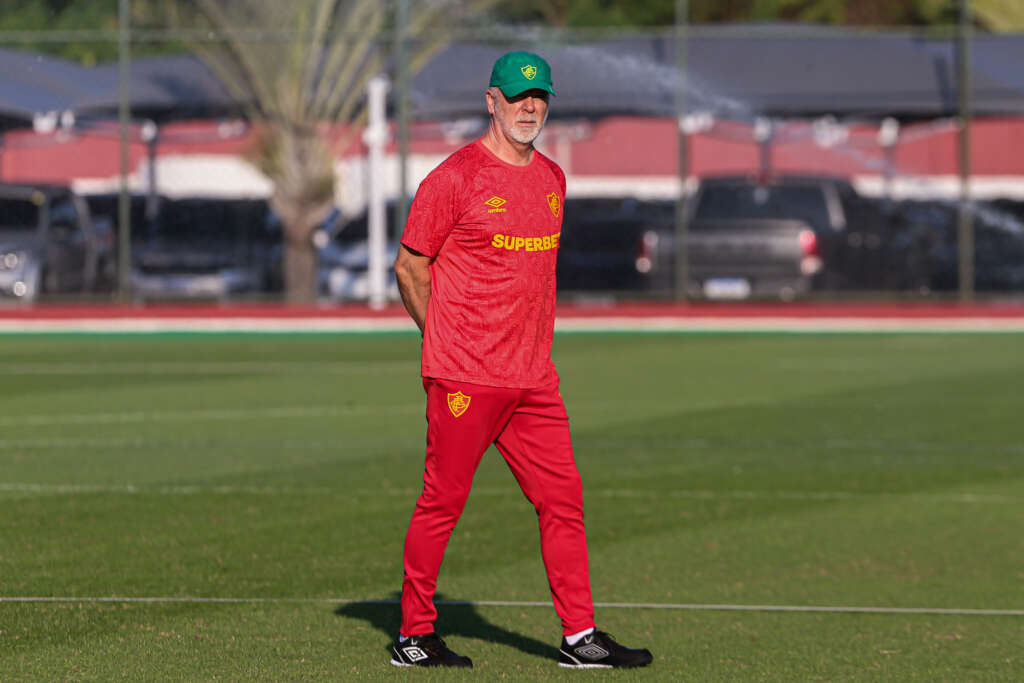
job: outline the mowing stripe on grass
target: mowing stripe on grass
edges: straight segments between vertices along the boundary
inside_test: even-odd
[[[663,439],[625,439],[581,437],[574,439],[578,447],[598,450],[627,449],[641,445],[648,450],[674,449],[679,450],[730,447],[751,450],[792,449],[815,449],[821,451],[882,451],[890,458],[894,454],[962,454],[979,452],[992,453],[1024,454],[1024,442],[941,442],[865,439],[751,439],[737,438],[715,439],[679,438]],[[329,417],[396,415],[421,415],[424,409],[422,402],[389,405],[367,404],[334,407],[312,406],[210,409],[187,411],[135,411],[108,413],[55,414],[49,413],[0,417],[0,427],[108,424],[131,424],[153,422],[242,420],[252,418],[285,419],[313,419]],[[79,447],[146,448],[153,445],[191,447],[201,442],[194,440],[154,440],[118,437],[87,439],[69,438],[44,438],[0,439],[0,448],[34,448]],[[319,446],[324,442],[291,439],[277,444],[282,447]],[[380,439],[381,443],[391,443],[392,439]]]
[[[58,361],[42,363],[25,362],[13,363],[0,363],[0,375],[139,375],[252,374],[379,374],[383,372],[413,373],[419,369],[419,361],[371,361],[354,361],[307,362],[223,361],[212,362],[194,361],[170,362],[105,362],[83,363]]]
[[[925,494],[911,493],[823,491],[681,490],[602,489],[595,487],[586,493],[586,498],[605,498],[662,499],[667,497],[696,500],[798,500],[827,502],[893,498],[911,502],[917,501],[968,504],[1024,504],[1024,499],[1018,497],[970,492]],[[217,495],[248,494],[272,496],[305,495],[337,495],[340,489],[328,487],[223,486],[187,485],[163,486],[126,484],[122,485],[59,484],[0,482],[0,493],[38,494],[43,495],[104,494],[149,495]],[[378,497],[382,496],[415,498],[420,492],[411,488],[377,489],[357,489],[345,488],[344,495],[350,497]],[[522,494],[514,487],[479,487],[472,489],[475,496],[518,497]]]
[[[277,439],[208,438],[200,439],[168,439],[133,437],[116,437],[112,438],[53,438],[0,440],[0,451],[13,449],[30,450],[120,449],[141,451],[140,456],[148,456],[152,448],[173,449],[181,451],[190,451],[201,449],[243,448],[249,450],[264,450],[273,449],[286,450],[307,449],[343,451],[352,451],[358,449],[422,448],[423,439],[410,437],[345,439]]]
[[[423,403],[414,403],[382,406],[382,405],[367,404],[355,406],[293,406],[254,408],[117,412],[111,413],[51,414],[34,414],[0,417],[0,427],[72,424],[109,424],[178,421],[209,421],[260,418],[283,419],[375,415],[385,414],[394,415],[416,414],[424,412]]]
[[[596,608],[617,609],[648,609],[671,610],[815,613],[917,614],[922,615],[1002,616],[1024,616],[1024,609],[988,609],[921,607],[780,605],[750,605],[666,603],[599,603],[593,603]],[[9,596],[0,598],[0,603],[126,603],[149,604],[331,604],[400,605],[400,601],[393,599],[302,598],[188,597],[141,597]],[[441,606],[532,607],[551,607],[550,601],[450,600],[439,600],[434,603]]]

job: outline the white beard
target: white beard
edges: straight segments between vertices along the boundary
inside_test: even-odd
[[[525,128],[517,126],[513,121],[509,121],[499,109],[496,109],[495,116],[500,128],[508,137],[521,144],[531,144],[539,135],[546,121],[546,113],[544,120],[540,120],[538,125],[533,127]]]
[[[508,135],[517,142],[523,144],[530,144],[538,137],[541,131],[541,126],[529,128],[523,128],[513,125],[507,131]]]

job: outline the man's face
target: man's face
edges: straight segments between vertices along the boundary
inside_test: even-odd
[[[545,90],[531,89],[510,98],[506,97],[498,88],[488,89],[488,108],[499,128],[505,136],[521,144],[531,144],[539,134],[546,120],[549,94]]]

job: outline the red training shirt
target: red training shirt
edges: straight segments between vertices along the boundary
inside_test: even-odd
[[[551,355],[556,297],[555,271],[566,185],[563,171],[551,160],[535,149],[530,163],[522,167],[502,161],[478,140],[454,153],[430,173],[418,187],[402,237],[402,244],[431,258],[431,294],[426,317],[422,355],[422,376],[510,388],[534,388],[558,381]]]

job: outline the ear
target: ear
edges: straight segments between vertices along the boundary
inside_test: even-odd
[[[495,112],[495,98],[491,90],[489,89],[485,91],[485,96],[487,104],[489,114],[493,115]]]

